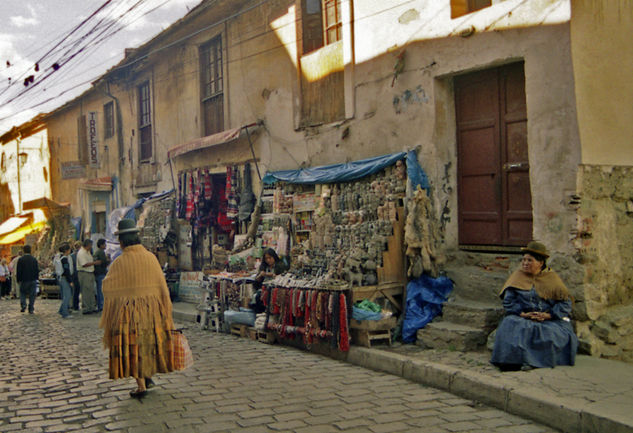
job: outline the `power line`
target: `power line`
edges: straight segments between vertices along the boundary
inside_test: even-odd
[[[125,24],[120,24],[118,28],[105,35],[102,35],[120,21],[125,16],[145,2],[147,0],[139,0],[117,18],[109,23],[95,36],[85,44],[72,53],[72,50],[98,30],[100,25],[107,17],[103,18],[96,24],[85,34],[75,41],[72,47],[65,52],[57,63],[57,68],[50,71],[33,84],[6,101],[5,104],[12,102],[26,94],[46,80],[60,68],[67,65],[68,63],[79,55],[81,55],[80,58],[86,56],[81,54],[85,52],[93,43],[95,49],[109,38],[140,18],[152,12],[166,3],[166,1],[154,8],[137,17],[131,21]],[[100,39],[96,40],[98,36],[102,36]]]

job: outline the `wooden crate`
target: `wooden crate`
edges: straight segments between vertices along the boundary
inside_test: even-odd
[[[354,329],[350,329],[353,343],[357,345],[361,345],[367,347],[371,347],[373,341],[381,340],[385,341],[389,345],[391,345],[391,334],[390,330],[374,330],[372,331],[368,330]]]
[[[388,318],[379,320],[367,320],[359,321],[351,318],[349,325],[351,329],[355,329],[371,331],[384,330],[388,330],[392,329],[396,326],[397,322],[396,318],[392,316]]]
[[[231,324],[230,331],[232,335],[235,335],[241,337],[245,337],[248,335],[247,330],[248,330],[248,326],[243,324]]]
[[[391,329],[395,328],[397,321],[394,316],[388,318],[375,321],[370,320],[360,321],[354,319],[350,320],[350,331],[353,343],[359,345],[370,347],[373,341],[385,341],[391,346]]]
[[[253,327],[248,327],[247,329],[247,333],[248,337],[252,340],[257,340],[257,330]]]
[[[264,343],[269,344],[273,344],[275,341],[275,333],[272,331],[267,331],[257,330],[257,340]]]

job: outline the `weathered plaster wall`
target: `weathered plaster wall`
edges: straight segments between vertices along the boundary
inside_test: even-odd
[[[113,100],[100,91],[93,89],[68,108],[59,111],[46,119],[46,123],[48,134],[48,142],[51,154],[51,187],[54,200],[71,203],[71,215],[87,217],[86,210],[82,208],[80,189],[80,184],[88,179],[111,176],[119,176],[118,169],[118,148],[115,136],[104,140],[104,130],[103,105]],[[85,177],[70,179],[62,179],[62,163],[79,161],[78,146],[78,117],[95,110],[98,114],[98,152],[99,168],[85,166]],[[116,206],[116,201],[111,206]]]
[[[578,211],[578,232],[574,241],[578,259],[584,265],[584,293],[587,317],[577,324],[579,337],[586,349],[595,355],[633,362],[633,266],[633,250],[630,245],[633,240],[633,167],[581,165],[578,178],[578,187],[581,199]]]
[[[633,3],[629,0],[611,0],[607,1],[587,0],[572,0],[571,38],[579,123],[582,142],[582,160],[584,164],[633,165],[633,147],[631,143],[633,139],[633,106],[630,102],[633,97],[633,82],[630,78],[630,73],[633,68]]]

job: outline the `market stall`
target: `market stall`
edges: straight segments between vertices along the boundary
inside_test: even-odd
[[[230,229],[235,233],[230,244],[215,236],[209,240],[209,262],[201,284],[201,326],[242,335],[253,332],[268,341],[275,340],[308,348],[322,346],[344,352],[348,350],[351,336],[353,343],[367,345],[380,340],[390,343],[393,336],[391,332],[402,314],[407,276],[416,277],[424,271],[432,273],[437,267],[429,219],[430,203],[425,191],[429,186],[414,152],[402,152],[343,164],[267,173],[262,180],[261,193],[244,225],[234,214]],[[207,180],[207,173],[193,173],[194,184],[186,172],[181,179],[179,215],[200,220],[196,215],[209,213],[202,200],[214,179]],[[271,247],[286,267],[286,272],[257,284],[262,254]],[[227,196],[228,183],[228,176],[220,181],[225,194],[219,193],[218,214],[210,213],[211,234],[222,217],[222,203],[225,199],[229,207],[241,209],[242,183],[230,184],[235,190],[235,204]],[[407,206],[426,217],[408,215]],[[232,177],[240,179],[240,171],[231,170]]]

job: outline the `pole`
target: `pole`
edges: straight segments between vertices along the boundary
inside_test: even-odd
[[[21,141],[20,137],[17,137],[16,140],[17,147],[16,153],[17,169],[18,203],[18,213],[22,213],[22,203],[21,190],[20,167],[20,141]]]

